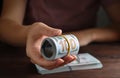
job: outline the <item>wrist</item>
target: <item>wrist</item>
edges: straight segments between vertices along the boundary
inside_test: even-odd
[[[27,41],[27,37],[29,30],[30,27],[28,26],[21,26],[20,34],[21,36],[21,43],[24,47],[25,46]]]
[[[27,32],[28,28],[28,26],[24,26],[14,21],[7,19],[0,19],[0,40],[7,43],[11,45],[17,46],[21,46],[25,45],[26,41]]]
[[[92,30],[90,30],[91,42],[92,42],[96,41],[97,37],[97,34],[94,29]]]

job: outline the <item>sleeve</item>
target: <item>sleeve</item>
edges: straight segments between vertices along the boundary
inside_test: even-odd
[[[101,5],[106,6],[108,6],[114,4],[120,3],[120,0],[100,0],[101,4]]]

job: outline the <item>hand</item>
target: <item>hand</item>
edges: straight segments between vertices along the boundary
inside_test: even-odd
[[[61,59],[62,58],[50,61],[44,59],[41,55],[40,51],[41,43],[43,40],[44,39],[50,36],[61,35],[62,33],[63,32],[59,29],[52,28],[43,23],[34,23],[34,24],[30,26],[27,38],[27,42],[26,46],[27,56],[30,57],[31,61],[32,61],[32,63],[39,65],[42,67],[46,68],[47,69],[53,69],[68,63],[76,59],[76,57],[74,56],[70,56],[70,55],[65,57]]]
[[[93,34],[88,31],[82,31],[80,34],[80,39],[79,37],[80,41],[80,45],[83,46],[85,46],[92,42],[93,40],[92,35]]]
[[[80,47],[85,46],[94,41],[94,30],[90,29],[89,30],[85,30],[73,32],[70,32],[73,34],[77,37],[80,43]]]

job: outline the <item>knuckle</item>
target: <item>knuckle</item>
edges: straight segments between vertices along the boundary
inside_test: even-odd
[[[40,22],[36,22],[32,24],[36,26],[45,25],[44,23]]]

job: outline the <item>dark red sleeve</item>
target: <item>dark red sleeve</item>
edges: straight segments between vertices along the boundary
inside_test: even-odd
[[[101,4],[104,6],[109,6],[113,4],[120,3],[120,0],[100,0]]]

